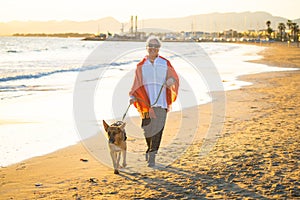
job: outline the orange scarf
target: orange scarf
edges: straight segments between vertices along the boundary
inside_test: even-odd
[[[150,102],[148,96],[148,95],[143,84],[142,69],[143,65],[147,59],[147,57],[145,57],[142,61],[137,64],[137,67],[135,73],[134,82],[130,92],[129,93],[130,96],[133,96],[138,100],[134,102],[134,105],[137,109],[141,116],[144,116],[145,113],[149,112],[150,108]],[[178,94],[179,84],[179,79],[177,74],[175,70],[171,64],[168,60],[160,56],[158,57],[161,58],[167,61],[167,75],[166,80],[170,79],[168,78],[172,78],[175,80],[175,84],[174,84],[170,87],[166,87],[166,98],[168,106],[168,110],[170,109],[171,105],[176,99]]]

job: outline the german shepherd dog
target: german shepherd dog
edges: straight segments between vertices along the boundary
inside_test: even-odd
[[[126,166],[126,156],[127,146],[126,141],[127,137],[126,136],[125,127],[126,123],[121,121],[118,121],[110,125],[108,125],[103,119],[103,124],[104,128],[108,135],[108,145],[110,150],[110,154],[112,159],[114,170],[114,174],[119,174],[119,171],[120,167],[127,167]],[[121,156],[122,153],[123,161],[122,166],[119,164]]]

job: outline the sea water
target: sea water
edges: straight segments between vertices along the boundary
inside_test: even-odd
[[[128,92],[132,84],[136,64],[147,54],[143,42],[114,42],[86,41],[76,38],[0,37],[0,153],[0,166],[7,166],[35,156],[40,156],[71,145],[96,134],[99,127],[99,120],[120,119],[128,106]],[[212,101],[211,92],[223,90],[231,90],[252,84],[237,79],[242,75],[271,71],[288,70],[281,68],[251,63],[245,61],[260,59],[257,53],[265,48],[263,47],[237,44],[219,43],[189,43],[165,42],[160,50],[160,54],[171,61],[172,65],[179,74],[181,85],[178,98],[171,111],[175,111]],[[94,129],[86,130],[86,134],[80,135],[77,124],[82,120],[95,125]],[[134,108],[130,107],[127,117],[139,115]]]

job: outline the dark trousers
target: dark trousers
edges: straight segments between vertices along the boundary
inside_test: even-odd
[[[157,153],[158,150],[160,145],[163,132],[166,120],[167,113],[166,109],[165,109],[158,107],[154,107],[153,109],[156,117],[154,118],[148,118],[142,119],[142,127],[144,131],[144,135],[146,140],[147,145],[147,149],[146,153],[152,152]]]

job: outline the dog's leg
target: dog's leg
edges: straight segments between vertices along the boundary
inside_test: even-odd
[[[116,153],[117,155],[117,164],[116,162],[117,166],[117,169],[120,169],[120,164],[121,152]]]
[[[118,168],[117,165],[117,154],[116,156],[117,153],[112,151],[110,152],[113,164],[114,170],[114,174],[119,174]]]
[[[121,165],[125,168],[127,166],[126,159],[126,150],[122,150],[123,164]]]

